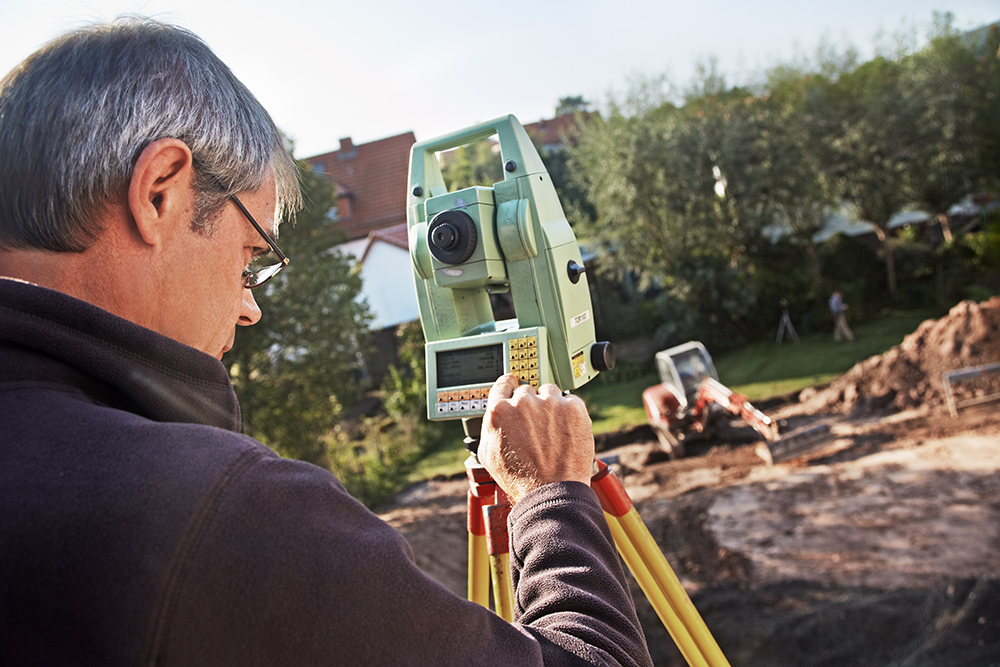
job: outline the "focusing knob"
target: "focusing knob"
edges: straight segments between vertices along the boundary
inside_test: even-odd
[[[598,342],[593,345],[591,349],[591,363],[594,368],[601,372],[611,371],[615,367],[616,361],[616,355],[611,342]]]
[[[428,227],[427,235],[429,248],[432,255],[442,263],[454,265],[464,263],[472,256],[476,248],[478,240],[478,231],[474,221],[466,212],[459,210],[449,210],[440,213],[433,218]]]
[[[573,260],[570,260],[567,266],[567,273],[571,283],[575,284],[579,282],[581,275],[586,272],[586,268],[578,264]]]
[[[432,233],[431,243],[436,247],[442,250],[449,251],[454,249],[458,240],[458,231],[451,223],[445,222],[435,227]]]

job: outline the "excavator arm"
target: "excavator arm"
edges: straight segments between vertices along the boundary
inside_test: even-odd
[[[778,427],[769,417],[755,408],[744,395],[733,392],[718,381],[711,377],[706,377],[701,383],[692,413],[694,420],[692,426],[697,430],[702,431],[707,426],[710,407],[712,403],[718,404],[729,412],[741,418],[768,441],[775,441],[779,439]]]

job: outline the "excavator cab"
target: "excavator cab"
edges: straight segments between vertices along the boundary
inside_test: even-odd
[[[655,362],[661,383],[671,386],[675,389],[675,394],[680,401],[680,412],[685,412],[695,404],[700,387],[706,376],[717,380],[718,376],[710,355],[702,343],[696,341],[692,341],[656,353]]]

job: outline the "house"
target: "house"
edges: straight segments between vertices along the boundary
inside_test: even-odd
[[[581,112],[579,120],[575,113],[561,115],[554,118],[524,125],[525,129],[539,153],[543,156],[557,151],[564,147],[567,143],[574,144],[580,131],[579,124],[580,120],[586,122],[591,115],[586,112]]]
[[[412,132],[402,134],[356,146],[350,137],[340,139],[340,150],[311,157],[305,159],[315,173],[322,173],[337,186],[338,207],[335,226],[346,233],[349,242],[365,239],[370,233],[406,222],[405,203],[410,149],[416,140]]]

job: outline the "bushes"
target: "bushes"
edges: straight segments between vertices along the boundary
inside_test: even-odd
[[[381,405],[376,414],[362,417],[354,429],[338,428],[330,442],[327,458],[330,468],[341,480],[349,492],[370,508],[377,506],[398,491],[417,462],[446,443],[455,441],[454,425],[428,421],[426,415],[426,385],[423,336],[419,321],[401,325],[397,331],[399,366],[391,366],[380,390]]]

